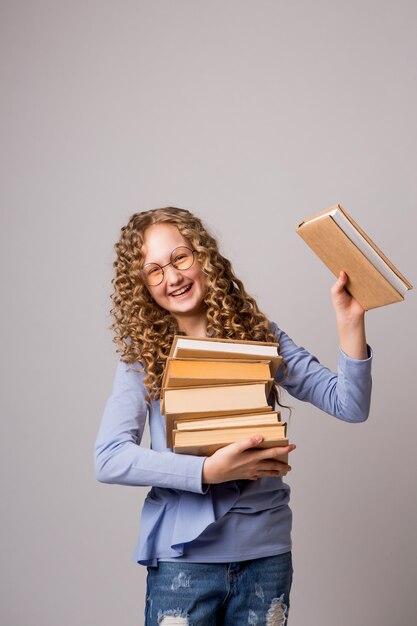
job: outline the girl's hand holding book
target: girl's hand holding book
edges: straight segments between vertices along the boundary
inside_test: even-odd
[[[355,322],[364,318],[365,311],[361,304],[344,288],[348,281],[348,276],[345,271],[341,271],[337,280],[334,284],[331,289],[332,302],[338,321],[346,323],[351,322]]]
[[[335,311],[339,338],[339,343],[341,348],[346,354],[352,358],[362,360],[368,358],[365,330],[365,311],[358,301],[345,289],[348,278],[346,272],[341,271],[338,279],[331,289],[332,303]]]
[[[218,450],[212,455],[205,459],[203,467],[203,484],[213,484],[242,479],[255,480],[267,476],[284,476],[292,469],[287,463],[279,460],[295,449],[296,445],[258,449],[253,449],[261,443],[262,438],[255,435],[245,440],[228,445]]]

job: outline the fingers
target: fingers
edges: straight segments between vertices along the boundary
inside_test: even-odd
[[[254,435],[242,441],[231,444],[235,447],[235,451],[238,452],[242,452],[245,450],[255,447],[259,445],[263,438],[262,435]]]
[[[291,444],[287,446],[280,446],[276,447],[266,448],[259,450],[259,459],[272,459],[277,458],[278,462],[281,456],[285,458],[290,452],[296,449],[296,444]]]
[[[344,292],[343,291],[348,279],[346,272],[342,271],[340,271],[339,276],[337,280],[334,284],[331,289],[331,291],[335,296],[339,293]]]
[[[272,460],[262,461],[257,465],[257,470],[261,471],[270,472],[275,472],[290,471],[291,467],[288,463]]]
[[[284,446],[277,446],[269,448],[258,448],[259,445],[263,438],[258,434],[250,437],[242,441],[231,444],[222,450],[228,449],[232,456],[230,459],[235,459],[234,463],[238,463],[241,468],[239,477],[251,480],[257,480],[265,476],[274,477],[284,476],[291,470],[291,466],[287,462],[288,454],[296,448],[295,444]]]
[[[259,454],[260,458],[272,458],[276,457],[283,456],[291,452],[296,448],[296,444],[291,444],[287,446],[279,446],[266,448],[262,448],[255,451]],[[263,439],[262,435],[258,434],[241,441],[230,445],[234,447],[236,452],[242,452],[248,449],[257,447]]]
[[[252,475],[248,478],[251,480],[257,480],[263,477],[282,477],[286,475],[292,468],[288,465],[281,463],[277,463],[274,467],[268,469],[264,467],[259,467],[253,470]]]
[[[252,480],[256,480],[263,477],[282,477],[286,475],[292,469],[290,465],[278,459],[268,458],[270,459],[259,459],[254,463],[252,465],[251,472],[249,478]]]

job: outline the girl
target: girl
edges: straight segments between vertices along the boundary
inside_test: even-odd
[[[296,447],[256,449],[261,439],[256,433],[246,441],[226,446],[209,457],[175,454],[166,447],[165,427],[159,401],[163,368],[175,334],[278,342],[284,365],[279,368],[275,382],[294,396],[348,422],[365,421],[369,413],[371,386],[371,352],[365,340],[364,310],[344,288],[348,276],[342,271],[331,292],[340,342],[338,375],[330,371],[305,349],[296,345],[276,324],[268,320],[236,276],[229,261],[221,255],[216,242],[199,219],[186,210],[171,207],[134,214],[122,231],[116,249],[113,307],[115,341],[121,354],[111,395],[105,408],[95,447],[95,470],[99,482],[152,486],[143,506],[140,535],[133,560],[148,567],[145,624],[204,626],[252,624],[287,625],[292,576],[289,489],[282,479],[291,468],[281,459]],[[146,418],[150,419],[151,449],[140,446]]]

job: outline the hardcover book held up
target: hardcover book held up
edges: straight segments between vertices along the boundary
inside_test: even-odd
[[[365,310],[371,309],[404,300],[405,293],[413,287],[381,251],[369,237],[340,205],[334,205],[328,209],[307,219],[300,224],[296,231],[337,277],[342,269],[349,275],[346,288]]]
[[[208,456],[221,447],[246,438],[253,434],[262,434],[263,440],[258,447],[287,446],[286,423],[280,422],[280,413],[273,410],[268,401],[275,373],[282,360],[278,353],[278,344],[275,343],[175,336],[166,364],[162,384],[161,411],[165,416],[167,443],[176,453]]]

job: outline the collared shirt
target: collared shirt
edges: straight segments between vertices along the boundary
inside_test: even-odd
[[[133,368],[119,361],[112,392],[106,404],[95,446],[95,467],[97,479],[102,482],[129,485],[152,486],[144,502],[139,539],[133,555],[134,560],[144,565],[155,566],[159,560],[179,560],[201,562],[228,562],[270,556],[288,551],[291,547],[291,512],[288,504],[290,490],[280,477],[266,477],[253,481],[233,481],[207,486],[202,484],[202,470],[205,457],[173,453],[166,445],[165,421],[160,412],[159,400],[145,404],[146,390],[143,381],[144,375],[139,366]],[[275,324],[270,324],[279,344],[279,352],[287,366],[285,378],[282,367],[278,369],[275,380],[295,398],[308,402],[334,416],[348,422],[358,422],[366,420],[369,414],[372,382],[371,377],[372,352],[368,345],[368,358],[363,360],[352,359],[340,349],[337,374],[320,364],[317,358],[302,347],[296,345],[289,336]],[[151,436],[151,449],[140,445],[147,417]]]

